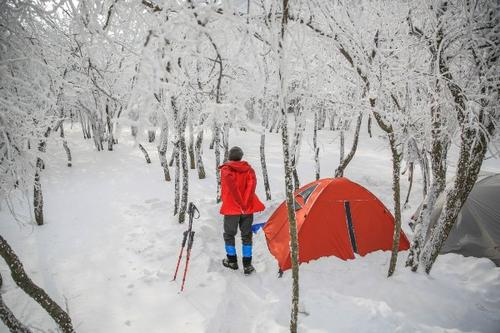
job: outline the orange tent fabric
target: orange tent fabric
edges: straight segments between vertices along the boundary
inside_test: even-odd
[[[327,256],[336,256],[345,260],[354,258],[354,252],[362,256],[368,253],[379,250],[391,250],[394,225],[394,218],[387,208],[373,194],[363,187],[345,178],[326,178],[307,184],[295,192],[295,210],[297,221],[299,248],[299,263],[305,262]],[[266,238],[269,250],[277,260],[281,271],[291,268],[289,225],[287,209],[285,200],[275,211],[263,228]],[[406,236],[401,231],[399,250],[407,250],[410,244]]]

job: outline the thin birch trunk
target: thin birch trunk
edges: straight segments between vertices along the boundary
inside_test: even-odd
[[[398,257],[399,248],[401,233],[401,214],[400,191],[400,175],[401,169],[400,165],[401,161],[401,156],[397,150],[395,137],[393,132],[389,134],[389,138],[392,156],[393,174],[393,186],[394,214],[394,224],[393,240],[391,256],[389,268],[388,273],[388,277],[391,277],[395,271]]]
[[[188,203],[189,177],[188,158],[187,151],[186,138],[185,140],[186,119],[187,115],[185,115],[181,125],[180,141],[179,142],[180,146],[180,150],[182,171],[182,188],[179,213],[179,218],[178,223],[185,223],[185,217]]]
[[[265,140],[266,138],[265,129],[263,126],[263,130],[261,134],[260,141],[260,158],[263,176],[263,180],[266,196],[266,200],[271,200],[271,193],[269,180],[267,168],[267,165],[265,157]]]
[[[70,149],[68,145],[67,140],[63,140],[63,147],[66,153],[67,159],[67,166],[70,167],[72,166],[72,157]]]
[[[10,309],[4,302],[0,292],[0,318],[6,327],[13,333],[31,333],[31,330],[19,321],[12,311]],[[0,274],[0,291],[3,284],[3,280]]]
[[[332,111],[330,115],[329,123],[329,127],[330,131],[335,131],[336,127],[335,129],[335,113]]]
[[[359,135],[363,116],[363,113],[359,113],[357,120],[357,122],[352,145],[351,150],[345,159],[342,160],[342,162],[336,170],[335,173],[335,177],[343,177],[343,174],[346,168],[354,156],[357,149],[357,147],[359,139]]]
[[[178,147],[177,144],[174,143],[173,145],[173,149],[171,154],[170,159],[168,163],[168,166],[172,167],[174,164],[175,158],[177,151]]]
[[[148,130],[148,142],[150,143],[154,142],[156,138],[156,134],[155,130]]]
[[[294,183],[294,191],[298,190],[300,186],[300,182],[298,173],[297,168],[298,162],[300,155],[301,142],[303,134],[302,111],[296,111],[295,116],[295,122],[296,124],[295,129],[294,136],[291,148],[292,156],[291,160],[292,166],[292,172]],[[299,107],[301,106],[296,106]]]
[[[137,137],[138,133],[138,127],[134,125],[132,125],[131,128],[131,135],[135,138]]]
[[[36,165],[35,169],[34,186],[34,202],[33,200],[34,206],[34,214],[37,225],[44,225],[43,203],[44,205],[42,188],[40,178],[41,171],[43,166],[43,160],[39,157],[37,157]]]
[[[344,128],[341,128],[340,133],[340,139],[339,158],[339,165],[342,165],[343,159],[344,161],[345,149],[345,133]]]
[[[409,174],[408,176],[409,186],[406,198],[403,206],[406,207],[408,204],[413,182],[414,168],[414,164],[415,163],[411,162],[409,164]]]
[[[216,170],[216,179],[217,185],[216,198],[216,202],[219,203],[221,202],[221,176],[219,166],[220,168],[220,160],[221,156],[220,149],[220,132],[219,128],[216,123],[215,128],[215,132],[214,136],[215,138],[214,142],[215,150],[215,158],[216,166],[215,164]]]
[[[40,179],[42,170],[45,168],[45,163],[41,157],[37,157],[35,167],[34,183],[33,200],[33,205],[35,220],[38,225],[44,225],[44,212],[43,214],[44,204],[43,195],[41,181]],[[38,149],[39,153],[45,153],[46,149],[46,141],[50,134],[52,128],[48,127],[44,134],[44,139],[39,142]]]
[[[113,127],[109,110],[109,106],[107,103],[105,107],[106,114],[106,118],[108,133],[108,141],[107,139],[108,147],[108,151],[112,151],[113,149],[114,140],[113,133]]]
[[[215,145],[216,136],[216,132],[215,123],[214,121],[214,126],[212,128],[211,134],[212,134],[210,143],[209,148],[211,150],[213,150]]]
[[[314,115],[314,122],[313,143],[314,154],[315,164],[315,179],[318,180],[320,179],[320,171],[319,150],[317,137],[318,135],[319,119],[317,111]]]
[[[175,165],[174,187],[174,215],[177,215],[179,211],[180,197],[180,155],[179,150],[180,150],[178,146],[180,145],[179,140],[175,143],[174,163]]]
[[[286,106],[287,108],[287,90],[285,62],[284,47],[286,28],[289,14],[289,7],[288,0],[283,0],[283,11],[281,23],[281,31],[278,48],[279,62],[280,95],[280,105],[282,121],[281,120],[283,154],[284,158],[285,186],[289,225],[291,261],[292,267],[292,304],[290,324],[290,333],[297,333],[298,319],[299,289],[299,253],[296,218],[295,213],[292,172],[293,173],[290,154]]]
[[[371,113],[368,118],[367,124],[367,128],[368,132],[370,138],[372,138],[372,129],[371,131],[372,126],[372,122]]]
[[[160,145],[159,143],[158,149],[160,164],[164,172],[164,177],[165,181],[171,181],[171,179],[168,165],[166,157],[169,135],[168,123],[165,119],[164,121],[161,128],[160,137]]]
[[[222,135],[222,140],[224,152],[223,163],[227,162],[229,157],[229,123],[225,122],[223,126]]]
[[[148,153],[144,147],[140,144],[138,144],[138,146],[141,151],[144,155],[146,162],[146,163],[150,164],[151,162],[151,160]]]
[[[82,112],[79,109],[78,111],[79,117],[78,117],[80,121],[81,128],[83,136],[84,139],[88,139],[87,130],[86,132],[87,127],[83,118]]]
[[[14,282],[27,294],[34,300],[52,317],[63,333],[74,333],[75,331],[72,325],[71,319],[67,313],[55,302],[51,298],[46,292],[35,284],[33,282],[26,273],[22,264],[17,256],[5,239],[0,235],[0,254],[6,262],[10,270]]]
[[[261,107],[261,119],[262,117],[261,125],[262,127],[260,141],[260,150],[259,148],[261,166],[263,178],[264,187],[266,196],[266,200],[271,200],[271,193],[265,153],[266,129],[268,127],[270,114],[269,110],[267,106],[267,101],[268,95],[267,90],[269,79],[269,72],[266,60],[264,59],[264,67],[265,77],[264,92],[262,98],[262,103],[259,103]]]
[[[397,143],[393,128],[392,126],[385,123],[379,114],[372,109],[373,114],[380,128],[387,133],[389,141],[392,156],[393,182],[392,191],[393,189],[394,211],[394,223],[393,240],[390,263],[388,273],[388,277],[391,277],[395,271],[397,262],[401,232],[401,213],[400,190],[401,157],[401,155],[398,151],[397,147]]]
[[[425,150],[422,150],[420,153],[419,164],[421,169],[421,173],[423,178],[423,189],[422,187],[423,195],[424,199],[427,195],[429,190],[430,184],[429,178],[430,178],[429,162]]]
[[[61,122],[60,126],[60,130],[61,138],[63,138],[63,147],[65,151],[67,158],[67,166],[70,167],[72,166],[72,158],[70,148],[69,148],[67,140],[65,140],[65,136],[64,127],[63,129],[64,124]]]
[[[205,179],[206,175],[203,162],[203,149],[202,142],[203,144],[204,131],[202,125],[202,123],[200,123],[200,128],[197,135],[195,146],[196,166],[198,171],[198,175],[199,179]]]
[[[195,158],[194,139],[194,132],[193,125],[191,120],[189,120],[189,129],[188,127],[189,133],[189,140],[188,149],[190,165],[190,169],[193,169],[193,171],[196,167]]]

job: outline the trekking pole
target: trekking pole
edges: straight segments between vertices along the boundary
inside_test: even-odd
[[[195,233],[194,231],[190,231],[187,249],[186,259],[186,263],[184,271],[182,283],[181,288],[181,292],[183,291],[185,283],[186,276],[187,274],[189,261],[190,259],[190,255],[194,239],[194,235]]]
[[[183,238],[181,248],[178,259],[174,276],[172,280],[173,282],[174,280],[175,282],[178,271],[179,265],[183,254],[184,246],[185,248],[188,232],[189,231],[184,231],[183,236]]]
[[[189,222],[188,228],[183,234],[183,239],[179,256],[176,267],[175,273],[172,281],[175,281],[176,279],[180,263],[186,243],[187,243],[186,260],[186,264],[184,269],[183,280],[181,288],[181,291],[183,291],[190,258],[190,255],[194,239],[194,235],[195,233],[192,229],[193,219],[197,219],[201,216],[196,206],[190,201],[188,208]],[[196,211],[196,217],[194,216]]]

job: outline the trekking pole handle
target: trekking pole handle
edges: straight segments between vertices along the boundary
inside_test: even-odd
[[[198,219],[200,217],[200,213],[197,207],[191,202],[189,204],[188,210],[188,214],[195,219]],[[196,211],[196,215],[195,217],[195,213]]]

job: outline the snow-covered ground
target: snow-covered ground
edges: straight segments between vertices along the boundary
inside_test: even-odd
[[[41,227],[17,223],[2,205],[0,231],[20,257],[30,277],[69,311],[77,332],[287,332],[289,323],[291,296],[291,273],[286,271],[282,279],[277,279],[277,264],[268,251],[262,230],[254,237],[254,260],[257,273],[246,277],[241,271],[229,271],[219,264],[224,255],[221,219],[215,199],[214,154],[205,146],[204,159],[208,177],[200,182],[193,170],[190,181],[190,198],[199,208],[202,217],[194,222],[195,238],[185,292],[179,293],[180,281],[171,282],[185,225],[179,225],[173,215],[173,183],[164,182],[154,144],[144,144],[154,162],[148,166],[126,130],[122,131],[116,151],[96,152],[90,140],[82,141],[79,129],[67,130],[74,159],[73,168],[66,167],[64,150],[57,144],[50,144],[42,183],[45,196],[45,225]],[[333,257],[301,265],[299,330],[306,332],[500,332],[500,269],[487,259],[467,258],[452,254],[439,257],[430,276],[412,273],[403,268],[407,252],[400,253],[396,276],[386,279],[390,253],[381,251],[346,262]],[[372,140],[363,132],[358,152],[345,175],[374,192],[392,211],[391,172],[390,154],[379,133]],[[3,260],[0,269],[4,282],[2,297],[20,319],[35,331],[56,332],[57,327],[40,307],[15,286]],[[256,216],[256,222],[263,221],[284,198],[282,155],[279,134],[269,134],[266,148],[273,196],[264,213]],[[322,131],[320,135],[321,149],[321,173],[323,177],[332,176],[338,160],[338,132]],[[257,133],[231,132],[231,145],[239,145],[260,177]],[[298,171],[304,184],[314,179],[312,139],[305,137]],[[411,236],[406,221],[415,209],[421,197],[418,172],[409,207],[403,211],[405,222],[403,229]],[[490,170],[500,170],[499,160],[489,159],[485,165]],[[264,198],[261,181],[257,189],[259,197]],[[401,189],[404,197],[408,184],[404,179]],[[0,332],[8,330],[0,323]]]

